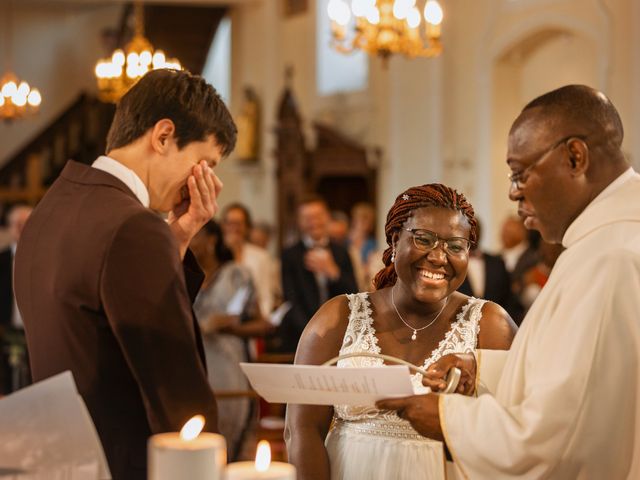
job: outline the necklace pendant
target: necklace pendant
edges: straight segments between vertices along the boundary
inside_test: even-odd
[[[411,340],[414,341],[417,339],[417,331],[414,329],[413,333],[411,337]]]

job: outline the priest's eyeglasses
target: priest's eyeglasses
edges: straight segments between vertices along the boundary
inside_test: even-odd
[[[574,139],[586,140],[584,136],[575,135],[571,135],[561,139],[545,150],[540,155],[540,156],[527,167],[521,171],[508,174],[508,178],[510,182],[510,189],[521,190],[524,186],[528,177],[528,173],[533,167],[544,159],[557,148],[562,145],[567,145],[568,141]]]
[[[459,237],[441,238],[434,232],[422,229],[405,229],[405,230],[412,234],[414,244],[417,249],[423,251],[429,251],[433,250],[439,246],[441,246],[446,254],[450,256],[459,256],[466,255],[469,251],[471,247],[471,242],[468,238]]]

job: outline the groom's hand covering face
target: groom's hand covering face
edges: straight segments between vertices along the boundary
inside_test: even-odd
[[[169,213],[168,222],[180,245],[186,247],[202,226],[212,218],[218,209],[217,198],[223,186],[222,182],[204,160],[193,167],[191,174],[187,179],[186,187],[189,194],[184,194],[184,186],[181,190],[182,201]]]

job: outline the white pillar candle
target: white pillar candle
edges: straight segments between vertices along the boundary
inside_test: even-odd
[[[222,480],[226,463],[226,443],[223,436],[211,433],[197,433],[195,438],[190,439],[183,434],[174,432],[153,435],[149,440],[148,447],[148,480]]]
[[[270,462],[270,448],[268,442],[263,440],[259,444],[255,462],[246,461],[232,463],[227,466],[225,480],[296,480],[296,470],[294,466],[290,464],[282,462]]]
[[[267,470],[263,472],[256,470],[254,462],[249,461],[232,463],[227,466],[225,480],[296,480],[296,470],[294,466],[290,464],[281,462],[272,462]]]

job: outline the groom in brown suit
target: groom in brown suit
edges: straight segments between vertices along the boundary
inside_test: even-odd
[[[15,286],[17,301],[25,325],[35,382],[70,369],[99,433],[114,480],[146,479],[146,441],[151,434],[178,430],[192,415],[203,414],[209,431],[217,431],[216,402],[206,377],[200,333],[190,307],[204,276],[187,247],[192,237],[217,211],[216,198],[222,186],[212,170],[235,146],[236,128],[230,115],[216,91],[201,78],[185,72],[161,70],[148,73],[120,100],[107,140],[107,156],[99,157],[91,167],[70,161],[28,220],[17,250],[15,262]],[[155,212],[169,213],[166,221]]]

